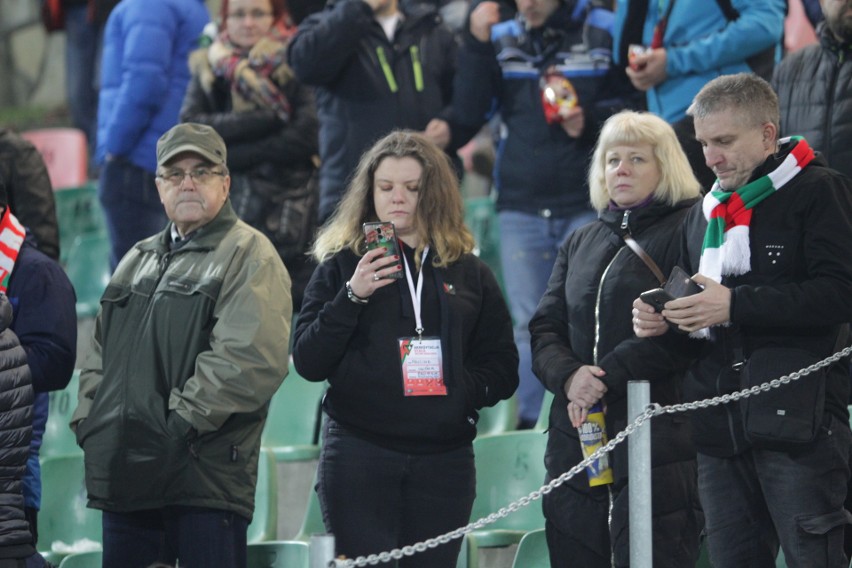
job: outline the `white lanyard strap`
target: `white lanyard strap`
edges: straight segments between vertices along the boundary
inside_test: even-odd
[[[416,289],[405,254],[401,254],[404,262],[407,282],[412,299],[416,325],[416,331],[418,338],[422,338],[422,334],[424,330],[422,323],[421,312],[422,287],[423,283],[423,270],[429,250],[428,244],[423,251],[421,259],[421,269],[417,277]]]

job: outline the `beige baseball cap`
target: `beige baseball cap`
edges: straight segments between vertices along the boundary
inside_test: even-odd
[[[162,166],[175,156],[184,152],[192,152],[200,155],[213,164],[225,164],[227,156],[226,147],[224,141],[212,127],[206,125],[194,123],[182,123],[173,127],[161,136],[157,143],[157,166]]]

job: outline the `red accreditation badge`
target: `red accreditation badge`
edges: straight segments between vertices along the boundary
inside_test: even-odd
[[[440,339],[436,337],[421,337],[399,338],[400,353],[403,381],[404,396],[445,396],[447,392],[443,377],[442,353]]]

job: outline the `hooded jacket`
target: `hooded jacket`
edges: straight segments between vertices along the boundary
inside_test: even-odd
[[[823,155],[832,168],[852,177],[852,64],[850,60],[852,45],[839,43],[824,23],[820,29],[819,44],[806,47],[786,56],[776,70],[772,83],[778,95],[781,114],[781,132],[782,136],[797,135],[804,136],[812,147]]]
[[[25,558],[35,553],[29,528],[24,512],[23,481],[29,452],[32,427],[32,415],[33,393],[27,357],[16,335],[10,328],[13,316],[12,305],[4,294],[0,294],[0,406],[2,410],[0,424],[0,558]]]

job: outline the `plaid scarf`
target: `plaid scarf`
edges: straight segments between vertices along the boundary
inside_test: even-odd
[[[19,251],[25,239],[25,229],[10,211],[7,206],[5,212],[0,220],[0,293],[6,293],[8,286],[10,277],[17,259]]]
[[[779,190],[801,171],[814,157],[814,152],[804,139],[798,136],[781,139],[778,146],[792,145],[786,157],[776,169],[732,192],[722,190],[718,180],[703,201],[703,213],[708,222],[702,247],[698,273],[721,283],[722,276],[732,276],[744,274],[751,271],[749,229],[754,208],[765,199]],[[691,334],[696,337],[709,337],[707,328]]]
[[[226,30],[209,48],[208,55],[214,75],[223,78],[231,84],[233,108],[236,112],[257,109],[272,109],[282,121],[288,122],[291,114],[291,105],[281,88],[294,76],[286,62],[287,36],[277,28],[272,28],[267,36],[262,38],[248,51],[240,48],[232,43]]]

